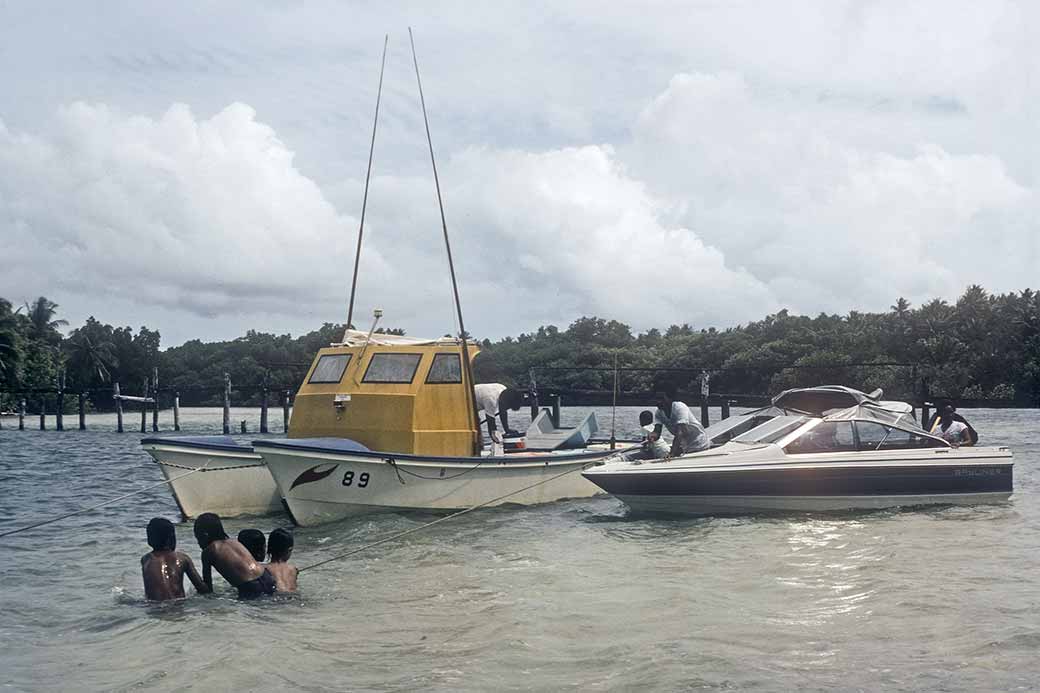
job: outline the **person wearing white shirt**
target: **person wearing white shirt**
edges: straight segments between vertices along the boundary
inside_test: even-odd
[[[495,420],[496,415],[501,421],[503,430],[506,436],[514,436],[520,434],[509,427],[508,416],[508,409],[519,410],[523,401],[523,397],[519,391],[498,383],[483,383],[474,386],[477,412],[483,414],[481,421],[487,425],[489,437],[496,439],[497,426]]]
[[[672,384],[667,384],[662,388],[655,418],[656,422],[654,433],[659,438],[663,428],[667,428],[673,437],[671,452],[672,457],[708,449],[710,442],[702,426],[697,421],[689,407],[677,399],[677,388]]]

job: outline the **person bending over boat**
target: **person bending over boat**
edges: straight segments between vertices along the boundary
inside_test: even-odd
[[[659,393],[658,409],[656,413],[656,422],[653,433],[659,440],[663,428],[667,428],[673,437],[670,455],[672,457],[708,449],[710,445],[710,440],[688,406],[678,399],[676,385],[669,383],[662,387]]]
[[[250,528],[241,530],[237,537],[238,542],[247,548],[251,554],[258,563],[262,563],[266,557],[266,539],[262,531]]]
[[[483,422],[487,425],[489,437],[495,440],[497,427],[494,417],[498,416],[501,421],[505,436],[517,436],[521,434],[509,427],[508,418],[508,410],[518,411],[523,403],[523,396],[521,392],[498,383],[475,384],[474,389],[477,410],[484,415]]]
[[[279,528],[271,532],[268,542],[268,548],[270,556],[270,561],[267,567],[275,580],[278,592],[297,592],[297,579],[299,571],[297,567],[287,562],[293,552],[294,540],[292,533],[285,529]]]
[[[176,535],[174,526],[168,519],[155,517],[149,522],[146,529],[148,543],[153,550],[141,557],[142,574],[146,596],[148,600],[159,601],[185,598],[183,580],[186,575],[198,593],[203,594],[213,591],[200,576],[189,556],[182,552],[176,551]]]
[[[956,413],[956,409],[952,405],[946,404],[935,418],[933,416],[932,425],[928,428],[933,435],[938,435],[955,447],[964,446],[970,446],[976,443],[978,439],[978,434],[962,416]]]
[[[240,599],[251,599],[274,593],[276,588],[275,580],[267,568],[258,564],[246,547],[226,534],[219,516],[214,513],[204,513],[195,520],[194,534],[202,550],[202,577],[207,586],[212,590],[212,569],[216,569],[227,582],[238,589]]]

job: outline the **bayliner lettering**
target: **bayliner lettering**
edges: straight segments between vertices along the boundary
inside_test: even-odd
[[[954,470],[954,476],[967,476],[974,477],[999,476],[1001,472],[999,468],[958,468]]]

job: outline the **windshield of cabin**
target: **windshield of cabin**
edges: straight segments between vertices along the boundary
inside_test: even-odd
[[[750,444],[766,444],[776,442],[808,421],[808,417],[802,416],[779,416],[735,438],[731,442]]]

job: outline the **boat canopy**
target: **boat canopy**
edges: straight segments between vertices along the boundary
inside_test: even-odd
[[[327,437],[351,439],[373,451],[442,456],[472,456],[480,451],[478,431],[471,384],[461,359],[461,344],[453,338],[426,340],[390,335],[379,335],[350,331],[345,342],[320,349],[296,395],[288,436],[292,439]],[[479,350],[471,343],[468,353],[472,359]]]
[[[369,333],[364,331],[348,329],[345,333],[343,342],[330,344],[331,347],[348,346],[363,346],[367,344],[385,346],[461,346],[461,340],[450,336],[435,338],[421,338],[399,335],[380,333]]]
[[[883,392],[879,389],[869,394],[845,386],[835,385],[825,385],[816,387],[789,389],[782,392],[772,399],[772,406],[787,410],[794,410],[804,413],[820,416],[834,411],[848,408],[866,402],[877,402]]]
[[[923,432],[913,417],[912,408],[905,403],[893,402],[883,402],[879,403],[865,402],[856,406],[832,413],[823,418],[827,421],[838,421],[855,420],[878,423],[888,426],[896,426],[900,428]]]

